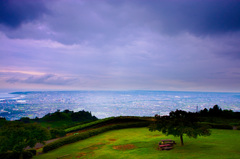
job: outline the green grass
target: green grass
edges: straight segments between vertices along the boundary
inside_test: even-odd
[[[180,138],[171,136],[166,136],[157,131],[155,132],[151,132],[146,128],[131,128],[129,129],[125,129],[110,131],[94,137],[71,144],[62,147],[44,154],[40,155],[34,157],[34,159],[55,159],[60,156],[69,155],[61,158],[64,159],[90,158],[107,159],[123,159],[127,158],[136,159],[155,159],[159,158],[170,159],[183,159],[194,158],[215,159],[213,158],[222,159],[236,159],[240,158],[240,131],[234,130],[212,130],[212,135],[207,137],[199,137],[195,139],[184,137],[185,146],[180,146]],[[176,140],[177,144],[174,149],[167,151],[160,151],[157,149],[158,143],[162,139],[171,139]],[[131,144],[136,147],[128,150],[114,149],[114,146],[124,145]]]

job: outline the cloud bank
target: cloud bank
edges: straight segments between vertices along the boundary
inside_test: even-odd
[[[79,1],[73,0],[46,1],[44,0],[36,2],[25,0],[20,3],[12,0],[5,0],[0,6],[5,6],[0,15],[0,62],[0,88],[18,87],[39,88],[45,86],[50,89],[143,89],[166,90],[213,91],[239,91],[240,85],[240,20],[240,1],[235,0],[191,1],[186,0],[182,1],[174,0],[148,1],[140,0],[136,1],[116,0],[91,1],[83,0]],[[18,72],[25,72],[25,76]],[[30,74],[35,72],[39,74]]]

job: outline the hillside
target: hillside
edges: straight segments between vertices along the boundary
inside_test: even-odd
[[[151,132],[146,128],[128,128],[130,129],[125,129],[109,131],[87,139],[71,144],[62,147],[44,154],[39,155],[34,157],[34,159],[55,159],[61,157],[62,159],[83,158],[87,158],[100,159],[104,158],[109,159],[118,159],[122,158],[141,159],[171,158],[177,159],[180,158],[189,159],[193,158],[204,159],[211,159],[215,158],[220,155],[222,159],[225,158],[238,159],[240,152],[239,148],[240,144],[240,140],[239,135],[240,135],[240,131],[232,130],[224,130],[212,129],[212,135],[208,137],[200,137],[196,139],[186,138],[185,146],[180,146],[180,142],[179,138],[171,136],[166,136],[158,132]],[[158,150],[158,142],[163,139],[172,139],[176,141],[177,145],[172,150],[166,151],[162,151]]]

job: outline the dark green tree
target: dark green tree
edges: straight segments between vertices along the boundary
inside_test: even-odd
[[[21,121],[25,123],[30,123],[30,118],[28,117],[24,117],[20,118],[20,122]]]
[[[162,117],[158,115],[155,116],[155,121],[149,128],[150,131],[155,131],[157,130],[167,135],[179,136],[181,141],[181,145],[183,146],[184,145],[183,140],[183,136],[184,134],[188,136],[189,137],[197,138],[197,136],[208,136],[211,134],[209,128],[199,123],[196,114],[190,113],[180,110],[176,110],[174,113],[174,111],[170,112],[169,116],[162,116]]]
[[[37,124],[26,124],[18,122],[9,122],[3,126],[0,130],[0,152],[14,151],[19,153],[22,154],[23,151],[27,146],[34,147],[37,142],[44,143],[44,141],[50,138],[50,134],[48,130],[47,129],[42,127]],[[22,155],[20,155],[20,159],[22,156]]]

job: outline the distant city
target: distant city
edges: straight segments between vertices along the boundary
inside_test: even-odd
[[[151,91],[41,91],[37,92],[18,92],[7,94],[9,93],[0,93],[0,116],[4,117],[8,120],[16,120],[22,117],[27,117],[32,118],[41,117],[49,113],[52,113],[58,110],[62,111],[66,109],[77,111],[84,110],[89,111],[98,118],[103,118],[113,116],[154,116],[155,114],[166,115],[171,111],[178,109],[195,112],[205,108],[210,108],[217,104],[221,109],[230,109],[234,111],[240,111],[240,93],[219,93],[197,92]]]

